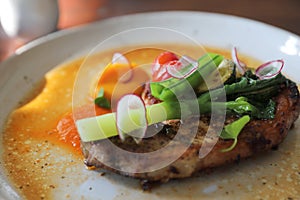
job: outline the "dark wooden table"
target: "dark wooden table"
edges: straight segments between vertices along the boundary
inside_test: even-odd
[[[115,16],[140,12],[160,11],[171,10],[182,10],[201,11],[222,13],[235,15],[261,21],[287,30],[296,34],[300,35],[300,0],[58,0],[60,7],[60,17],[58,25],[58,30],[67,28]],[[2,61],[14,53],[15,49],[21,46],[26,42],[16,38],[8,38],[0,28],[0,61]]]

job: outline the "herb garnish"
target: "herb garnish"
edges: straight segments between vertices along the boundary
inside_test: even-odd
[[[223,139],[232,139],[234,140],[233,144],[229,147],[220,151],[225,152],[231,151],[236,145],[237,143],[238,138],[237,140],[239,134],[247,123],[250,121],[250,116],[248,115],[246,115],[242,117],[235,121],[230,124],[226,125],[223,129],[220,136],[219,137]]]
[[[101,87],[95,100],[94,101],[95,104],[102,108],[110,109],[111,107],[111,105],[108,99],[106,97],[105,99],[104,92],[104,88]]]

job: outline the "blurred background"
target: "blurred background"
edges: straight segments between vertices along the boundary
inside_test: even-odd
[[[181,10],[202,11],[229,14],[248,18],[261,21],[287,30],[300,36],[300,0],[208,0],[119,0],[1,0],[0,5],[0,62],[3,61],[13,55],[16,49],[37,38],[52,32],[83,25],[99,20],[120,15],[144,12],[172,10]]]

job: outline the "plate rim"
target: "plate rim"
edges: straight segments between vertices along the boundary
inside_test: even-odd
[[[32,49],[37,47],[45,43],[47,43],[62,37],[64,37],[74,33],[87,30],[96,27],[100,26],[104,23],[109,23],[116,20],[130,18],[153,16],[158,14],[161,15],[187,15],[185,14],[192,15],[202,15],[212,17],[224,17],[228,19],[230,18],[235,20],[244,21],[248,23],[256,23],[257,25],[264,26],[275,31],[280,32],[283,34],[287,34],[297,38],[300,40],[300,36],[290,31],[274,25],[258,20],[247,17],[232,15],[234,14],[228,14],[215,12],[201,11],[175,10],[172,10],[170,11],[158,11],[140,12],[129,14],[125,14],[123,15],[110,17],[102,19],[89,23],[76,26],[69,28],[56,31],[43,36],[31,41],[15,50],[15,53],[5,60],[0,63],[0,67],[4,63],[8,62],[16,57],[17,57]]]

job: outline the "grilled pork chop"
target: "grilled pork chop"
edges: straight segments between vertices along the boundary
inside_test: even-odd
[[[298,118],[300,110],[299,93],[297,86],[292,82],[287,84],[283,84],[278,95],[273,99],[277,105],[276,111],[274,119],[264,120],[252,120],[247,124],[239,135],[237,144],[235,148],[228,152],[221,152],[221,150],[230,147],[233,141],[220,139],[217,135],[210,140],[217,139],[217,142],[211,151],[203,158],[199,158],[199,150],[203,144],[204,140],[209,124],[209,116],[201,116],[200,121],[199,118],[191,117],[182,123],[186,124],[181,130],[182,136],[180,140],[170,145],[171,148],[159,154],[155,157],[135,157],[136,153],[131,155],[123,154],[116,150],[116,146],[121,149],[126,150],[126,152],[143,153],[155,152],[169,144],[176,135],[177,131],[181,125],[181,121],[172,121],[168,124],[159,124],[147,130],[156,129],[162,127],[162,130],[157,134],[151,137],[143,139],[140,144],[136,144],[131,138],[127,138],[123,143],[117,136],[109,139],[109,144],[106,140],[91,142],[87,142],[82,144],[83,151],[86,165],[110,170],[123,175],[149,181],[165,182],[171,179],[189,177],[194,175],[200,171],[233,162],[238,159],[249,157],[260,152],[269,150],[278,146],[283,141],[296,119]],[[185,151],[174,161],[163,167],[155,170],[143,171],[147,167],[148,163],[157,163],[167,159],[183,149]],[[189,140],[189,135],[194,131],[198,132],[191,142]],[[234,117],[227,116],[225,124],[233,121]]]

